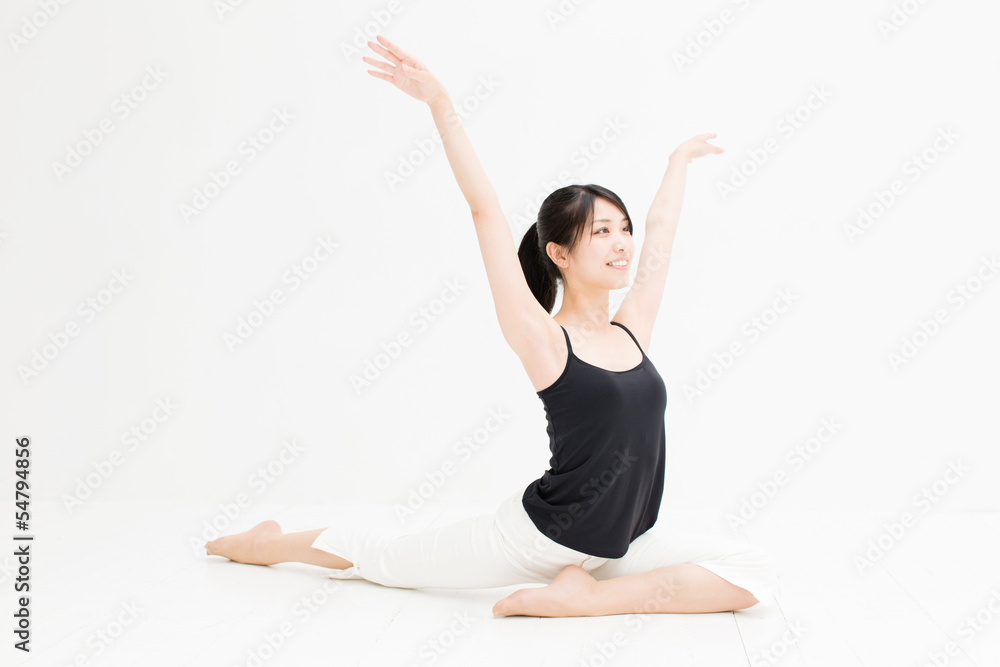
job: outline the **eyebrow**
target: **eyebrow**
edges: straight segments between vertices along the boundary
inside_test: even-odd
[[[596,219],[592,222],[595,224],[599,222],[611,222],[611,219],[603,218],[605,219]],[[629,218],[624,217],[620,220],[624,222],[629,220],[627,219]]]

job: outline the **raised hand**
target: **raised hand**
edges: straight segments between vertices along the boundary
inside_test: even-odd
[[[376,35],[379,42],[367,41],[368,46],[376,53],[384,57],[386,61],[380,60],[366,56],[362,58],[365,62],[383,71],[367,70],[370,75],[390,82],[403,92],[422,102],[429,103],[438,95],[444,93],[445,89],[441,84],[421,62],[381,35]]]
[[[712,153],[718,154],[724,152],[725,149],[709,143],[707,140],[716,137],[718,133],[705,133],[694,137],[682,143],[674,150],[673,155],[686,161]]]

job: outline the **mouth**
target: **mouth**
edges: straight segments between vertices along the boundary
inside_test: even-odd
[[[619,260],[613,263],[606,263],[606,265],[613,269],[627,271],[630,265],[630,260]]]

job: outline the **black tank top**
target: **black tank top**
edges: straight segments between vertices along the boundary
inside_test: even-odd
[[[632,334],[622,323],[610,322],[624,329],[643,353],[638,366],[624,371],[610,371],[585,362],[574,356],[567,331],[563,328],[569,355],[563,372],[555,382],[538,393],[546,412],[551,457],[548,470],[525,489],[521,504],[537,528],[552,540],[564,546],[596,557],[619,558],[625,555],[631,542],[655,524],[662,496],[665,465],[665,421],[666,385]]]

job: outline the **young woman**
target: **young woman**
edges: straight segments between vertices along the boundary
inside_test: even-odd
[[[775,585],[778,571],[768,552],[725,537],[649,533],[656,520],[663,490],[665,456],[664,413],[667,398],[664,383],[646,353],[663,291],[689,161],[724,150],[706,142],[716,134],[701,134],[679,145],[670,156],[665,175],[648,214],[644,247],[636,260],[631,220],[620,197],[599,185],[570,185],[548,195],[516,252],[509,225],[444,88],[421,62],[381,35],[367,45],[386,60],[364,57],[370,73],[429,106],[455,177],[471,211],[503,335],[520,359],[545,408],[552,455],[549,469],[525,489],[510,496],[495,512],[412,534],[391,534],[364,526],[326,528],[283,534],[277,522],[265,521],[246,532],[207,542],[207,553],[250,564],[303,562],[334,570],[331,578],[368,580],[388,587],[487,588],[540,581],[549,585],[519,589],[493,606],[494,616],[594,616],[607,614],[727,611],[751,607]],[[632,264],[638,267],[635,281],[611,321],[608,314],[609,290],[627,287]],[[558,282],[564,288],[561,309],[552,316]]]

